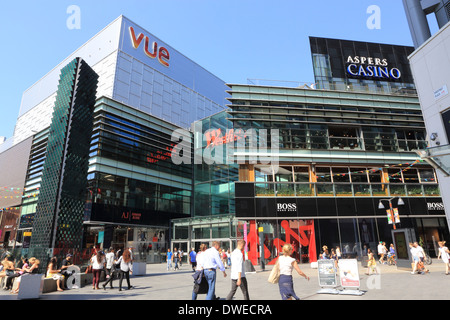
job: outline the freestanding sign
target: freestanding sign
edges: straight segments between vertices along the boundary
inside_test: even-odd
[[[322,293],[333,294],[339,294],[339,291],[336,289],[337,285],[336,275],[335,260],[322,259],[317,261],[318,265],[318,273],[319,285],[322,289],[316,292],[320,294]]]
[[[344,289],[348,288],[352,288],[349,290],[343,290],[339,292],[339,294],[356,295],[361,295],[365,293],[359,290],[360,286],[360,280],[359,276],[358,263],[356,259],[342,259],[338,261],[340,276],[341,285]]]

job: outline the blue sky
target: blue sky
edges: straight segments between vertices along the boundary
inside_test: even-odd
[[[247,83],[247,78],[313,82],[313,75],[308,36],[315,36],[404,45],[413,45],[401,0],[317,0],[313,1],[299,0],[201,0],[131,0],[127,1],[109,0],[70,0],[44,1],[29,0],[25,1],[3,1],[0,13],[0,37],[2,41],[0,53],[0,136],[12,137],[23,92],[89,39],[122,14],[228,83]],[[66,23],[68,18],[67,9],[70,5],[77,5],[81,10],[81,29],[69,30]],[[372,4],[381,8],[381,29],[367,29],[366,22],[370,15],[366,11]],[[436,26],[431,24],[433,33]]]

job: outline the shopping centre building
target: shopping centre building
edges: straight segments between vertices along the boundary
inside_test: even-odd
[[[0,154],[2,182],[0,207],[13,217],[6,222],[10,226],[14,222],[15,233],[3,233],[2,239],[15,249],[22,249],[21,254],[28,255],[45,248],[49,256],[70,251],[82,259],[88,258],[92,247],[115,248],[132,246],[150,261],[160,261],[158,253],[170,245],[170,219],[190,216],[192,201],[192,166],[172,164],[171,156],[176,139],[172,141],[172,133],[178,129],[188,129],[192,122],[225,109],[227,93],[224,82],[168,45],[122,15],[96,35],[53,69],[24,93],[13,137],[0,145]],[[64,166],[71,158],[74,148],[68,147],[60,154],[55,153],[54,140],[65,136],[78,137],[79,133],[66,131],[74,127],[73,120],[61,119],[62,126],[52,122],[58,114],[55,106],[61,97],[71,102],[76,110],[76,88],[69,93],[73,79],[80,79],[77,74],[67,81],[64,70],[79,57],[97,76],[95,104],[89,106],[92,126],[92,134],[88,148],[88,173],[79,175],[86,177],[84,192],[78,193],[77,202],[82,196],[83,205],[80,212],[79,205],[60,206],[70,190],[63,187],[70,165]],[[45,186],[50,180],[59,191],[51,197],[43,196]],[[46,174],[52,160],[63,158],[55,174]],[[54,202],[44,209],[44,199]],[[71,245],[83,234],[80,245]],[[77,226],[81,215],[82,227]],[[60,177],[61,183],[55,180],[55,176]],[[85,130],[91,132],[87,122]],[[81,81],[76,86],[87,85]],[[58,146],[66,142],[62,139]]]
[[[256,265],[262,251],[266,263],[273,263],[283,243],[293,243],[298,260],[304,262],[315,261],[322,246],[339,247],[346,256],[362,256],[366,248],[374,249],[379,240],[396,244],[400,258],[406,254],[405,240],[422,240],[430,255],[434,256],[436,241],[449,238],[436,171],[415,152],[428,146],[428,137],[407,58],[414,49],[410,47],[310,37],[315,84],[273,85],[227,84],[122,15],[51,71],[24,93],[14,135],[0,146],[0,174],[4,177],[0,191],[0,207],[17,219],[16,233],[8,233],[8,239],[16,239],[15,248],[25,256],[46,248],[47,255],[75,253],[80,262],[89,257],[92,247],[134,247],[136,258],[159,263],[168,247],[186,251],[217,239],[225,249],[233,249],[238,239],[246,238],[248,258]],[[63,163],[72,157],[72,149],[63,137],[70,137],[75,123],[62,127],[55,122],[59,97],[75,97],[78,90],[67,90],[71,85],[60,70],[78,70],[74,64],[92,68],[96,96],[89,113],[92,128],[89,146],[84,153],[86,173],[82,174],[83,163],[70,174]],[[85,181],[85,192],[64,187],[76,171]],[[62,171],[49,174],[49,163],[56,158]],[[66,146],[59,154],[55,154],[55,139],[63,139]],[[173,157],[182,149],[184,163],[176,164]],[[56,194],[50,193],[52,184],[58,187]],[[43,203],[54,198],[52,206]],[[184,131],[184,138],[174,134]],[[5,231],[0,237],[4,241]]]
[[[395,243],[400,258],[408,259],[407,240],[422,241],[432,256],[436,253],[436,241],[448,238],[449,233],[435,170],[414,152],[427,146],[425,127],[407,59],[414,48],[310,37],[316,85],[297,84],[282,87],[276,84],[258,85],[230,84],[229,109],[195,123],[193,127],[196,154],[207,155],[222,154],[222,162],[211,165],[194,164],[194,212],[190,219],[175,220],[173,239],[179,245],[185,242],[193,247],[213,239],[220,240],[223,247],[234,247],[234,240],[244,237],[248,243],[248,258],[256,265],[263,250],[266,263],[274,263],[283,244],[288,242],[294,245],[297,257],[301,262],[315,261],[322,247],[335,248],[339,246],[344,255],[353,257],[364,255],[367,248],[376,249],[378,242]],[[257,143],[253,144],[248,136],[251,129],[255,130]],[[243,142],[244,149],[237,148]]]

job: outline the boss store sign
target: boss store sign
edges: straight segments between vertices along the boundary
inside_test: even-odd
[[[353,77],[370,79],[383,80],[399,80],[402,75],[400,70],[395,67],[391,67],[386,59],[358,56],[348,56],[346,62],[346,68],[347,74]]]

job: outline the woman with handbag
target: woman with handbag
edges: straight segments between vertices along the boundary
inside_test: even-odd
[[[293,300],[291,299],[301,300],[295,293],[293,286],[293,280],[292,273],[294,268],[300,276],[302,276],[309,281],[310,279],[307,275],[302,272],[298,266],[297,261],[291,257],[293,249],[291,244],[285,244],[282,249],[283,255],[278,258],[279,270],[279,274],[280,274],[278,283],[281,296],[283,300]]]

